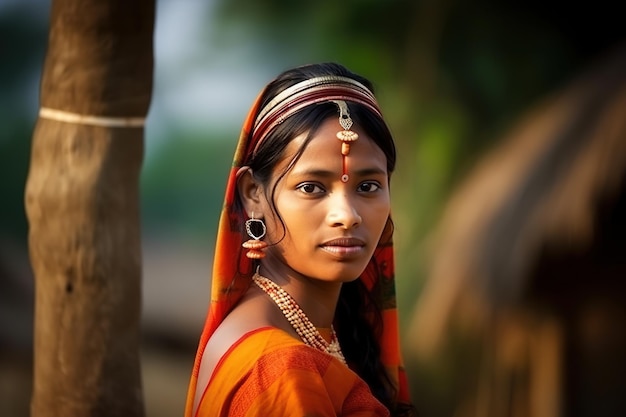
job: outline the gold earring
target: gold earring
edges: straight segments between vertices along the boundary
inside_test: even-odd
[[[262,219],[254,219],[254,214],[253,212],[250,219],[246,220],[245,225],[247,235],[252,238],[243,243],[242,246],[249,251],[245,255],[251,259],[261,259],[265,257],[265,252],[263,251],[268,245],[268,243],[261,240],[266,235],[266,226]]]

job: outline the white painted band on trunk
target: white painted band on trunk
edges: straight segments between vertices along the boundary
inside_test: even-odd
[[[62,122],[88,125],[106,127],[132,127],[130,128],[143,127],[145,124],[145,117],[106,117],[89,115],[85,115],[74,113],[43,107],[41,107],[39,113],[39,117]]]

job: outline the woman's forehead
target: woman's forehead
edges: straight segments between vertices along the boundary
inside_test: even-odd
[[[378,170],[386,173],[387,163],[385,154],[367,134],[357,126],[352,127],[359,135],[359,139],[352,143],[350,154],[345,157],[345,161],[341,153],[342,143],[337,137],[337,132],[343,129],[335,118],[329,118],[324,122],[305,146],[300,156],[291,169],[289,174],[295,174],[306,171],[331,172],[341,174],[344,162],[348,171]],[[286,168],[301,149],[309,134],[307,132],[293,139],[288,145],[282,159],[279,164]]]

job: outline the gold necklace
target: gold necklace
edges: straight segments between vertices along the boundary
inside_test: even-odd
[[[333,327],[331,326],[331,341],[327,342],[308,318],[297,303],[286,291],[271,280],[256,273],[253,277],[253,282],[271,298],[276,304],[305,344],[335,357],[345,364],[346,362],[341,350],[339,342]]]

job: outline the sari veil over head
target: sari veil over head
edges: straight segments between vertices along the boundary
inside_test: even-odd
[[[241,245],[247,239],[244,226],[246,219],[246,214],[236,202],[238,173],[251,153],[258,147],[259,138],[252,134],[264,94],[262,91],[257,97],[246,118],[242,128],[227,181],[223,207],[219,221],[212,273],[210,303],[207,316],[199,342],[189,386],[185,416],[191,417],[201,360],[208,341],[219,325],[241,298],[250,286],[254,272],[254,262],[245,256]],[[398,318],[395,296],[394,258],[393,251],[391,221],[387,226],[374,253],[365,270],[359,278],[368,290],[377,289],[372,295],[378,298],[377,302],[382,308],[382,330],[378,340],[381,350],[381,360],[396,391],[395,400],[400,403],[410,404],[407,380],[400,352]],[[328,97],[322,97],[318,102],[327,101]]]

